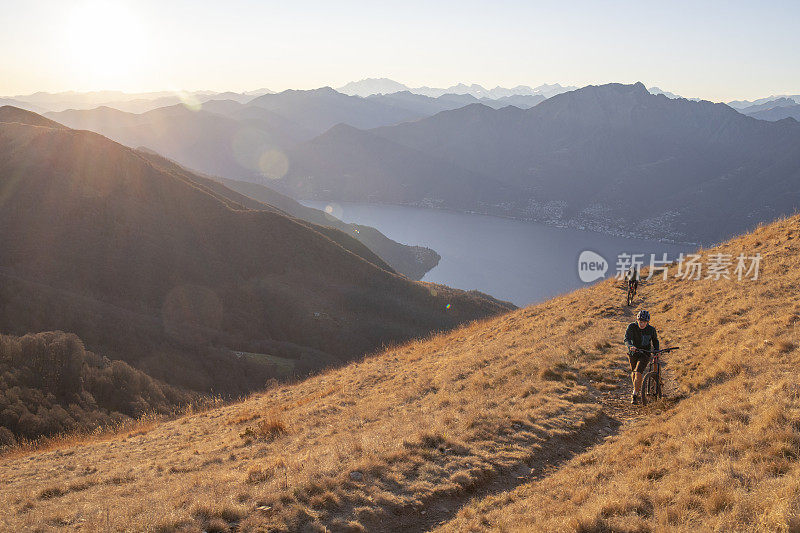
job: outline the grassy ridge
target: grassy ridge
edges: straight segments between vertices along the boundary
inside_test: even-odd
[[[624,293],[613,279],[498,317],[476,321],[449,332],[389,348],[358,362],[293,385],[277,387],[241,402],[100,442],[6,460],[0,467],[5,483],[0,492],[9,509],[0,524],[9,529],[31,528],[38,524],[83,525],[88,529],[105,527],[106,518],[118,529],[171,531],[220,530],[261,531],[334,530],[421,531],[440,526],[447,530],[520,530],[635,531],[714,528],[788,530],[797,511],[797,446],[800,441],[800,416],[794,374],[800,302],[797,295],[798,217],[768,225],[712,251],[763,255],[759,280],[651,280],[642,286],[640,305],[651,310],[663,344],[683,347],[667,359],[673,400],[634,412],[622,402],[630,387],[620,340],[636,309],[621,306]]]
[[[675,342],[690,348],[670,355],[672,374],[685,400],[647,410],[646,416],[626,429],[617,438],[578,457],[552,476],[503,495],[473,502],[441,529],[445,531],[488,530],[527,531],[531,528],[556,531],[797,531],[800,527],[800,462],[800,389],[797,378],[800,302],[796,289],[800,276],[797,269],[800,230],[797,216],[757,230],[713,250],[736,255],[740,250],[762,254],[762,271],[758,282],[692,281],[659,283],[650,302],[657,323],[675,335]]]

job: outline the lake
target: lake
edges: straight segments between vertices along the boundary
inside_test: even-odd
[[[659,261],[666,252],[668,261],[676,259],[681,252],[690,253],[695,249],[690,245],[677,245],[639,239],[612,236],[596,232],[550,226],[529,222],[484,215],[459,213],[450,211],[389,205],[336,202],[304,201],[304,205],[328,211],[345,222],[372,226],[399,243],[428,246],[441,254],[441,262],[422,279],[462,289],[476,289],[520,306],[538,302],[585,285],[579,276],[578,260],[581,253],[588,250],[600,255],[607,263],[606,278],[617,274],[618,254],[644,254],[643,263],[649,266],[651,254]]]

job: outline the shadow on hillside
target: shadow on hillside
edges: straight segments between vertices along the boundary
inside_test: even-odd
[[[444,495],[439,494],[414,506],[405,506],[394,509],[390,520],[385,518],[379,522],[364,524],[369,531],[384,531],[425,532],[455,517],[461,507],[474,499],[480,499],[501,494],[512,490],[521,485],[535,481],[550,474],[573,457],[604,441],[608,437],[617,434],[622,423],[601,411],[598,416],[589,420],[579,429],[566,435],[550,438],[543,442],[538,438],[545,436],[541,430],[525,424],[519,424],[516,432],[506,435],[498,441],[498,446],[520,445],[527,441],[532,445],[537,444],[542,447],[525,461],[512,466],[498,467],[487,475],[481,484],[471,486],[472,490]],[[527,437],[514,437],[525,434],[537,436],[535,438]]]

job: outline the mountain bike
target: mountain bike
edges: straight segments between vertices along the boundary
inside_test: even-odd
[[[641,397],[642,405],[646,405],[648,402],[655,401],[663,397],[663,384],[661,370],[662,363],[660,360],[660,354],[679,349],[679,347],[671,347],[655,351],[639,350],[641,352],[650,353],[652,357],[643,379],[641,391]]]
[[[637,285],[628,281],[627,286],[628,284],[626,299],[626,305],[628,306],[632,305],[637,289]]]

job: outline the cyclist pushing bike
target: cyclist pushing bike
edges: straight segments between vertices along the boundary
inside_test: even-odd
[[[639,272],[638,268],[632,265],[629,269],[625,274],[625,280],[627,283],[627,289],[626,304],[631,305],[635,296],[636,292],[638,288],[639,280]]]
[[[628,285],[633,287],[635,291],[638,286],[640,277],[638,268],[632,265],[626,273],[626,278]]]
[[[650,359],[650,351],[659,351],[659,342],[655,328],[649,324],[650,318],[649,312],[641,309],[637,314],[637,321],[628,325],[625,334],[624,343],[628,348],[629,352],[628,356],[631,367],[631,375],[633,390],[631,404],[637,404],[643,381],[643,376]]]

